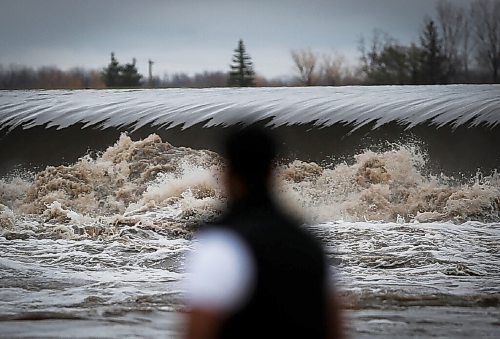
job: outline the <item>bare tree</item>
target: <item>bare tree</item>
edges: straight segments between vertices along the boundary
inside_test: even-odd
[[[499,81],[498,73],[500,66],[500,0],[475,0],[471,7],[471,12],[472,24],[474,28],[477,56],[478,62],[483,65],[485,65],[490,69],[492,76],[492,81],[495,83]]]
[[[470,21],[470,17],[468,16],[464,16],[463,28],[462,45],[462,56],[461,54],[464,74],[466,79],[468,80],[469,76],[469,65],[471,50],[470,38],[471,34]]]
[[[447,61],[446,66],[446,72],[448,77],[454,79],[459,71],[463,68],[468,68],[468,32],[466,31],[468,28],[467,18],[463,8],[446,0],[440,0],[436,6],[437,16],[437,22],[441,35],[443,53]],[[465,61],[464,66],[462,63]]]
[[[303,85],[310,86],[314,84],[317,77],[316,68],[318,57],[310,48],[306,49],[292,50],[291,55],[297,69],[298,73],[298,77],[300,81]]]
[[[349,69],[344,56],[337,52],[332,53],[334,54],[327,54],[323,55],[322,61],[320,69],[322,79],[322,83],[329,86],[341,85],[346,77],[350,75]]]

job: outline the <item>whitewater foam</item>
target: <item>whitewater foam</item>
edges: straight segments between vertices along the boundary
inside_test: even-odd
[[[202,222],[216,218],[225,207],[225,195],[221,188],[222,158],[214,152],[173,146],[153,134],[143,140],[135,141],[123,133],[118,141],[104,152],[93,157],[85,155],[73,164],[46,168],[31,178],[11,176],[0,181],[1,203],[5,205],[0,213],[2,231],[14,232],[33,231],[33,223],[39,224],[39,235],[68,238],[123,236],[125,227],[129,226],[186,236]],[[281,202],[295,210],[305,211],[311,224],[336,220],[352,221],[409,222],[450,221],[460,223],[469,220],[500,221],[500,180],[497,172],[484,176],[478,174],[474,177],[459,181],[451,178],[426,174],[426,158],[416,145],[394,145],[392,150],[378,152],[367,150],[355,156],[351,162],[322,166],[297,160],[277,165],[275,192]]]
[[[448,221],[461,222],[472,219],[485,220],[498,220],[499,216],[500,186],[498,186],[498,174],[494,173],[470,184],[455,183],[449,177],[424,175],[425,158],[415,147],[399,145],[396,149],[379,153],[367,151],[356,156],[353,165],[340,164],[332,168],[323,168],[315,164],[296,161],[284,166],[281,176],[285,182],[280,188],[289,196],[293,196],[313,218],[313,222],[322,222],[340,219],[348,221],[397,221],[399,217],[403,221]]]

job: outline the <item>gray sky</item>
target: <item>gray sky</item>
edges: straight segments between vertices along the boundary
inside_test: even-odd
[[[139,70],[142,74],[147,75],[147,61],[150,57],[155,62],[153,73],[162,77],[165,72],[186,72],[190,74],[207,70],[228,70],[233,51],[239,38],[243,39],[258,73],[268,77],[291,75],[293,71],[290,49],[309,47],[321,53],[336,51],[343,54],[355,64],[359,55],[357,48],[359,38],[363,35],[369,39],[374,28],[382,29],[404,43],[416,40],[425,15],[433,15],[437,0],[231,0],[181,0],[177,1],[163,0],[0,0],[0,65],[21,64],[32,66],[53,65],[66,69],[76,66],[88,68],[103,68],[109,61],[109,54],[113,50],[121,63],[130,62],[134,56],[137,60]],[[451,0],[467,7],[472,0]]]

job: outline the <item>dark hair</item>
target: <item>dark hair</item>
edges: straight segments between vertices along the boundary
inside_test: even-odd
[[[276,144],[274,138],[263,128],[255,126],[250,126],[243,128],[232,134],[227,138],[225,146],[225,156],[228,162],[229,169],[240,176],[252,189],[253,185],[261,186],[266,186],[276,153]]]

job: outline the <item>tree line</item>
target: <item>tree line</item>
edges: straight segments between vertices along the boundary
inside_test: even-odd
[[[89,70],[81,68],[74,68],[66,71],[52,66],[47,66],[36,69],[30,67],[13,65],[7,68],[0,65],[0,89],[61,89],[102,88],[106,87],[101,75],[101,72],[96,70]]]
[[[43,67],[36,69],[20,66],[5,68],[0,65],[0,89],[65,88],[74,89],[78,88],[189,87],[199,88],[208,87],[295,86],[311,86],[318,85],[337,86],[341,85],[436,84],[469,83],[500,83],[500,0],[474,0],[468,9],[448,0],[441,0],[437,3],[435,17],[424,17],[419,34],[419,39],[407,45],[400,43],[394,36],[376,29],[368,43],[364,38],[360,39],[358,49],[360,54],[359,63],[353,67],[341,53],[320,54],[309,48],[291,50],[290,55],[295,68],[295,76],[287,78],[269,79],[256,74],[252,60],[246,49],[243,40],[239,41],[232,58],[232,62],[227,72],[219,71],[198,73],[191,75],[184,73],[165,74],[162,78],[150,75],[147,80],[138,72],[135,59],[130,63],[120,64],[113,52],[109,64],[101,70],[87,70],[76,68],[66,71],[53,67]]]
[[[361,69],[366,77],[366,82],[370,84],[438,84],[461,83],[498,83],[500,79],[498,74],[500,66],[500,0],[475,0],[469,9],[460,6],[449,1],[441,0],[436,7],[436,18],[425,17],[419,36],[419,41],[406,45],[401,44],[394,38],[378,31],[374,33],[371,43],[368,47],[362,41],[360,45],[361,57]]]
[[[368,85],[411,84],[492,83],[499,83],[500,55],[500,0],[474,0],[468,9],[448,0],[440,0],[436,6],[436,18],[424,17],[418,40],[406,46],[389,34],[375,29],[369,43],[363,38],[359,41],[360,63],[355,67],[347,66],[343,57],[338,55],[323,55],[323,57],[309,49],[294,50],[290,52],[296,68],[298,81],[303,85],[342,85],[359,83]]]

